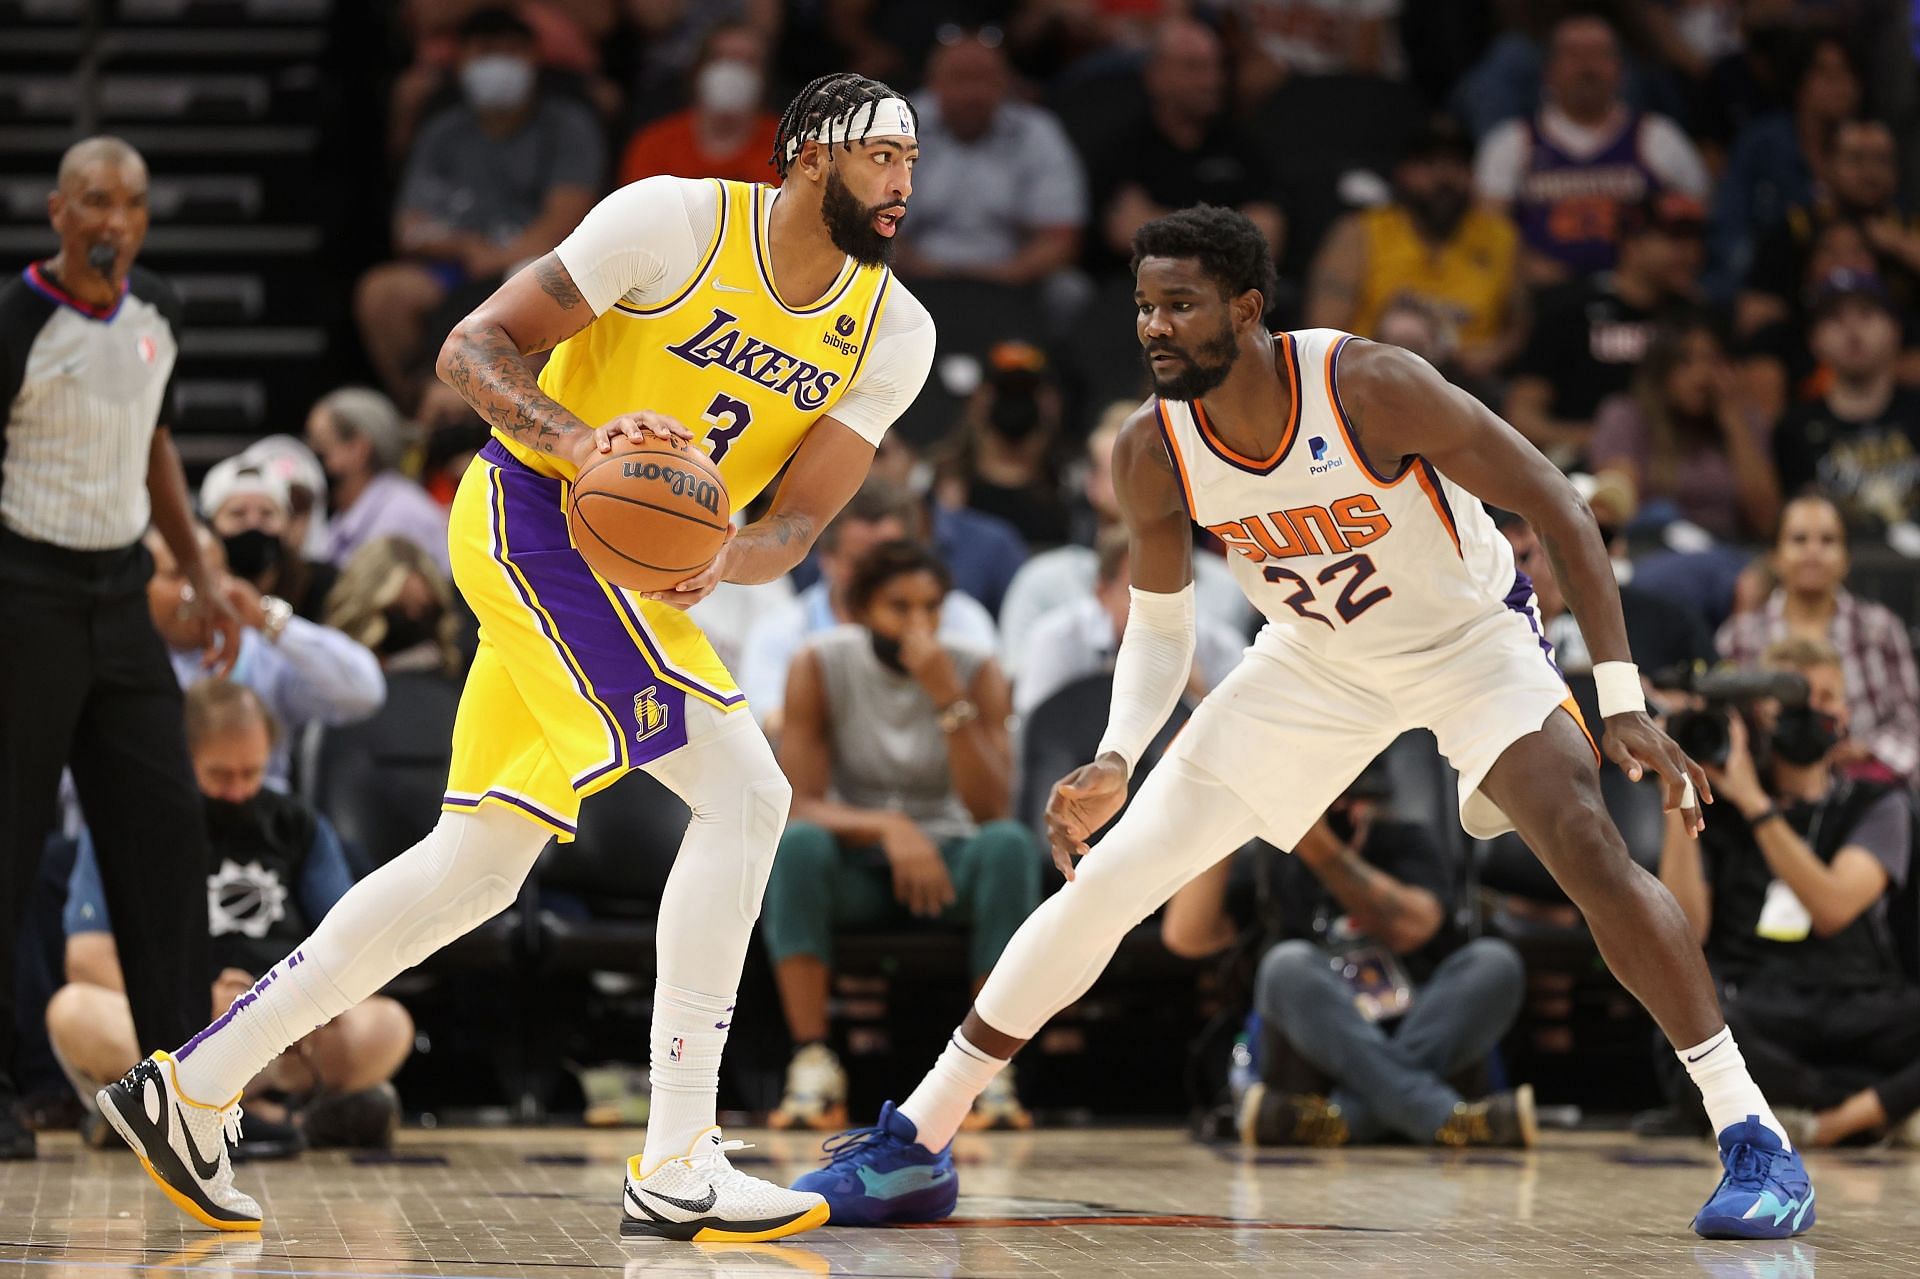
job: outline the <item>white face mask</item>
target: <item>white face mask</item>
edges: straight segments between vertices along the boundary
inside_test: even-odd
[[[472,106],[482,111],[511,111],[523,106],[531,95],[536,70],[530,61],[510,54],[493,54],[476,58],[465,64],[460,73],[465,95]]]
[[[703,109],[718,113],[739,113],[749,111],[759,103],[762,90],[761,75],[751,64],[734,60],[717,60],[705,66],[698,75],[695,86],[696,100]]]

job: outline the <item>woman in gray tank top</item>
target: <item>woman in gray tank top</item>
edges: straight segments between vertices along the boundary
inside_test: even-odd
[[[1009,818],[1012,799],[1009,684],[989,654],[938,640],[939,610],[951,582],[942,561],[918,542],[893,541],[876,546],[854,566],[846,591],[852,623],[816,636],[796,655],[788,679],[779,757],[796,793],[765,896],[760,919],[796,1049],[773,1126],[832,1130],[846,1126],[846,1075],[826,1042],[834,930],[920,920],[968,927],[975,992],[1019,925],[1038,904],[1044,851],[1033,832]],[[1026,1127],[1031,1122],[1019,1103],[1008,1071],[975,1105],[974,1127]]]

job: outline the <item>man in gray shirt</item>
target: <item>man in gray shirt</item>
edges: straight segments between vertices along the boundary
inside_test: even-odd
[[[489,6],[475,11],[460,27],[459,81],[463,100],[432,117],[421,130],[408,159],[392,231],[399,260],[375,266],[359,281],[354,305],[366,351],[388,391],[405,411],[412,411],[427,379],[425,325],[454,290],[473,284],[483,295],[516,266],[550,251],[590,210],[604,180],[605,138],[587,106],[544,90],[536,81],[534,32],[511,9]]]

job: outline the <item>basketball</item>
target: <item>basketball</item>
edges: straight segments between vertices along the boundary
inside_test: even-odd
[[[598,455],[581,469],[572,486],[567,518],[574,543],[593,571],[614,585],[638,591],[668,590],[704,569],[719,551],[728,530],[731,508],[725,483],[704,452],[654,439],[637,444],[616,435],[611,452]]]

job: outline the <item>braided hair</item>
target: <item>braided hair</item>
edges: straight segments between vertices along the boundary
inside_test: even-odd
[[[864,121],[859,113],[853,116],[845,137],[830,140],[840,142],[850,151],[854,142],[864,139],[874,126],[879,105],[889,99],[902,99],[918,127],[918,116],[911,103],[885,83],[851,72],[839,72],[818,77],[805,86],[787,107],[777,126],[771,163],[783,180],[799,153],[799,146],[826,122],[865,106]]]

